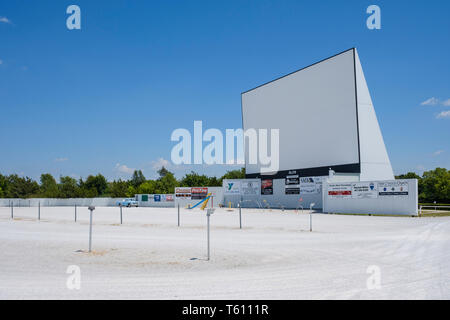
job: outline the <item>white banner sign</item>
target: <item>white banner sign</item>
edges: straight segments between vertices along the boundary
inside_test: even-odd
[[[247,180],[245,181],[241,181],[241,187],[240,187],[242,196],[243,195],[259,195],[261,187],[260,182],[260,180]]]
[[[388,182],[378,182],[378,192],[379,196],[408,196],[408,182],[406,181],[390,181]]]
[[[353,183],[352,186],[352,198],[356,198],[360,199],[367,198],[376,198],[378,197],[378,193],[377,186],[375,183],[371,182],[361,182],[359,183]]]
[[[178,187],[176,188],[175,189],[175,196],[178,198],[191,198],[191,188],[187,187]]]
[[[318,177],[304,177],[300,178],[300,186],[299,184],[301,194],[314,194],[321,193],[322,191],[322,178]]]
[[[224,193],[228,195],[239,195],[241,191],[241,185],[240,181],[232,181],[234,182],[224,180],[223,183]]]
[[[329,184],[328,189],[328,197],[335,198],[352,198],[352,184]]]

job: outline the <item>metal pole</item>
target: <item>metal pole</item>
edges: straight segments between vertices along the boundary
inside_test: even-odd
[[[310,210],[310,232],[312,232],[312,210]]]
[[[242,225],[241,212],[241,203],[239,203],[239,219],[240,229],[242,229]]]
[[[89,252],[91,252],[92,236],[92,216],[93,212],[94,211],[90,210],[90,223],[89,238]]]
[[[178,202],[178,228],[180,225],[180,205]]]
[[[316,203],[311,203],[310,206],[310,232],[312,232],[312,211],[315,204]]]
[[[207,261],[211,260],[210,259],[210,216],[211,215],[207,214]]]
[[[120,204],[120,221],[121,225],[123,221],[122,212],[122,207]]]
[[[77,219],[77,206],[75,203],[74,210],[74,220],[76,223]]]
[[[40,200],[38,203],[38,220],[40,220]]]
[[[14,207],[13,201],[11,201],[11,219],[14,219],[14,215],[13,211]]]

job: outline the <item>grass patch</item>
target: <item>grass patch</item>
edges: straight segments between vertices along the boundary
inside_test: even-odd
[[[443,217],[450,216],[450,211],[446,211],[438,212],[435,211],[430,213],[422,212],[421,217]]]
[[[418,203],[419,208],[421,206],[433,206],[431,207],[438,206],[436,207],[443,206],[450,206],[450,204],[440,203],[435,203],[437,204],[431,203]]]

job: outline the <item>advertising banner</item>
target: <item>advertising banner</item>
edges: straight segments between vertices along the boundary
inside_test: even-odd
[[[387,182],[378,182],[378,192],[379,196],[408,196],[408,182],[406,181],[389,181]]]
[[[249,181],[247,180],[245,181],[241,181],[241,194],[244,195],[258,195],[260,191],[260,187],[261,188],[259,180],[253,180]]]
[[[300,183],[300,179],[298,175],[289,175],[291,176],[286,176],[285,180],[285,184],[288,185],[299,185]]]
[[[351,198],[352,196],[352,184],[329,184],[328,189],[328,197],[335,198]]]
[[[372,182],[361,182],[357,183],[353,183],[352,186],[352,198],[356,198],[360,199],[367,198],[376,198],[378,197],[378,193],[377,186]]]
[[[261,195],[273,195],[273,179],[265,179],[261,181]]]
[[[300,194],[300,188],[294,187],[286,187],[285,190],[285,194],[287,195],[296,194]]]
[[[320,177],[304,177],[300,178],[300,193],[303,194],[317,194],[322,192],[322,178]]]
[[[200,200],[206,198],[206,197],[208,193],[208,188],[206,187],[195,187],[191,188],[191,199],[194,200]]]
[[[161,202],[161,195],[154,195],[154,201],[157,202]]]
[[[189,187],[178,187],[176,188],[175,189],[175,197],[180,198],[191,198],[191,188]]]
[[[232,182],[223,181],[223,187],[225,191],[224,193],[228,195],[239,195],[241,191],[241,185],[240,181],[236,181]]]
[[[287,175],[285,179],[285,194],[288,195],[296,194],[300,194],[300,180],[299,175]]]
[[[170,202],[174,201],[173,195],[166,195],[166,201]]]

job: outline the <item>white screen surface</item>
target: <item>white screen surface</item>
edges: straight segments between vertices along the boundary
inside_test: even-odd
[[[279,129],[280,140],[279,153],[279,171],[352,164],[359,163],[359,155],[356,104],[355,87],[354,51],[350,50],[343,53],[249,91],[242,94],[242,103],[243,125],[244,131],[251,128],[258,129]],[[260,164],[249,164],[248,154],[249,148],[245,145],[246,173],[251,174],[260,173]]]

